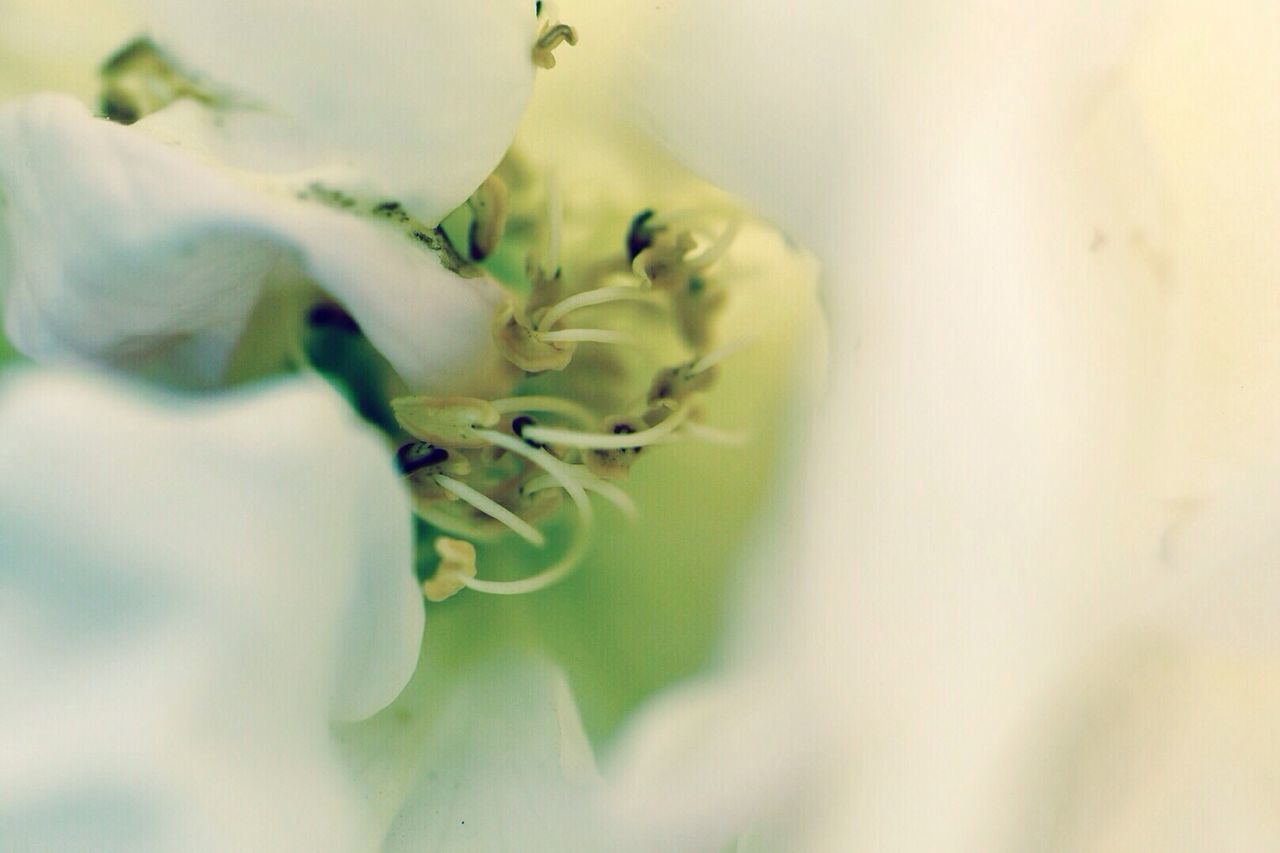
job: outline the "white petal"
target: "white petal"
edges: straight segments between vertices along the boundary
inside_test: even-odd
[[[392,826],[384,849],[389,853],[417,853],[424,850],[473,851],[591,851],[615,849],[606,843],[599,805],[599,782],[577,712],[562,675],[548,664],[521,658],[504,664],[474,667],[458,683],[440,716],[433,722],[418,781]]]
[[[0,828],[10,849],[103,848],[159,850],[294,849],[347,851],[367,840],[368,821],[333,752],[329,726],[331,708],[371,710],[396,695],[416,659],[423,618],[412,573],[407,502],[380,443],[356,423],[343,403],[320,381],[299,382],[215,404],[179,403],[67,375],[30,373],[7,379],[0,391],[0,670],[6,686],[0,712]],[[355,679],[346,643],[373,624],[387,636],[370,647],[369,671]]]
[[[841,187],[848,144],[845,93],[848,87],[849,53],[853,48],[851,4],[840,0],[807,0],[785,5],[769,0],[674,0],[662,3],[611,4],[564,0],[560,16],[580,29],[581,45],[564,55],[563,79],[548,79],[548,85],[574,85],[594,92],[599,115],[622,112],[634,128],[656,137],[689,169],[755,205],[804,244],[814,248],[830,237],[829,211],[839,199],[831,194],[833,186]]]
[[[530,53],[535,34],[532,0],[418,0],[358,5],[343,1],[235,0],[214,4],[184,0],[147,0],[148,18],[154,37],[181,61],[255,106],[288,118],[335,160],[353,167],[370,181],[368,190],[400,199],[419,217],[434,223],[466,199],[497,164],[510,143],[532,88],[534,69]]]
[[[610,817],[630,838],[645,838],[649,849],[693,852],[720,849],[755,826],[775,817],[780,808],[791,807],[815,772],[815,752],[826,739],[803,694],[786,671],[770,667],[765,660],[750,660],[733,672],[720,671],[678,687],[648,704],[631,720],[609,762]]]
[[[67,97],[40,96],[0,109],[0,192],[4,193],[3,226],[7,233],[8,269],[0,272],[0,290],[6,291],[6,332],[17,348],[41,361],[77,358],[125,365],[172,360],[179,343],[200,357],[171,368],[206,384],[218,380],[240,328],[269,279],[296,266],[348,307],[367,336],[412,386],[440,391],[480,381],[497,361],[488,329],[498,288],[484,280],[464,280],[442,269],[435,257],[391,226],[272,194],[250,177],[224,171],[142,133],[92,118],[82,106]]]

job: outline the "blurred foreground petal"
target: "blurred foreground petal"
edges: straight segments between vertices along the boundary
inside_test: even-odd
[[[0,714],[0,828],[7,849],[250,850],[350,850],[367,841],[370,826],[332,748],[329,720],[369,714],[394,699],[415,666],[424,617],[410,567],[411,540],[406,500],[381,448],[322,382],[294,383],[216,403],[180,402],[66,374],[24,372],[7,377],[0,394],[0,671],[6,686]]]

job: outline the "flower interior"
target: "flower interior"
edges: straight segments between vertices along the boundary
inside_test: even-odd
[[[438,224],[424,221],[401,201],[313,181],[298,189],[295,197],[394,229],[459,277],[490,276],[505,288],[489,330],[502,364],[482,394],[441,396],[417,395],[374,350],[345,306],[312,286],[286,300],[293,336],[287,355],[294,369],[320,371],[342,390],[362,416],[382,430],[412,497],[418,521],[418,572],[425,598],[438,603],[464,590],[503,595],[535,592],[569,575],[588,552],[597,499],[632,520],[641,512],[627,490],[630,469],[675,444],[736,446],[748,453],[741,425],[714,426],[714,388],[756,336],[723,328],[741,276],[775,275],[759,266],[759,251],[738,262],[744,239],[784,244],[783,237],[732,198],[687,175],[677,188],[648,188],[651,164],[619,162],[617,189],[590,187],[568,204],[555,168],[537,166],[518,141],[468,201]],[[102,67],[101,110],[111,120],[129,124],[186,96],[215,108],[237,108],[235,95],[191,74],[144,37],[125,46]],[[532,59],[540,68],[554,68],[556,49],[577,44],[577,32],[559,21],[551,4],[540,3]],[[522,540],[529,556],[520,577],[505,577],[512,540]],[[783,260],[812,277],[812,259],[788,244]],[[485,552],[498,544],[504,555],[488,565]]]

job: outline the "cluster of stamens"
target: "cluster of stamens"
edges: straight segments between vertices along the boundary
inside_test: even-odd
[[[526,254],[527,295],[510,295],[495,315],[491,334],[500,353],[528,379],[561,374],[573,365],[592,382],[591,365],[573,364],[581,345],[645,345],[631,330],[656,317],[680,339],[691,357],[637,377],[634,402],[620,410],[601,415],[599,406],[568,393],[514,392],[503,398],[408,396],[391,401],[395,419],[408,438],[398,449],[398,463],[411,488],[417,514],[435,531],[436,572],[422,585],[427,598],[439,602],[465,588],[497,594],[532,592],[565,577],[584,556],[594,512],[588,495],[595,494],[632,518],[637,509],[620,484],[638,458],[654,446],[690,440],[731,441],[736,437],[703,424],[702,399],[715,383],[721,362],[741,344],[707,350],[713,323],[726,299],[725,285],[710,268],[727,253],[738,226],[733,219],[701,243],[692,230],[678,228],[680,217],[663,220],[647,209],[635,217],[618,241],[618,251],[590,266],[595,272],[573,287],[560,266],[561,201],[554,180],[548,190],[544,244]],[[569,545],[535,575],[511,582],[478,579],[475,544],[514,534],[538,550],[548,545],[541,526],[559,515],[567,497],[575,513]],[[495,177],[481,189],[485,201],[472,204],[471,235],[500,235],[507,192],[494,186]],[[571,321],[587,308],[607,320],[580,327]],[[481,249],[488,255],[497,241],[491,237]]]
[[[618,239],[617,248],[574,277],[565,277],[561,264],[561,198],[556,180],[548,181],[545,242],[525,255],[526,294],[509,297],[495,314],[491,331],[497,350],[526,380],[571,372],[587,386],[620,388],[636,378],[635,398],[621,407],[601,405],[598,393],[575,394],[571,382],[551,393],[514,386],[503,399],[412,396],[390,400],[390,409],[400,433],[397,460],[438,559],[434,574],[422,584],[426,597],[438,602],[465,588],[497,594],[532,592],[563,578],[584,556],[593,516],[591,493],[633,518],[637,512],[632,500],[618,484],[649,447],[687,440],[733,441],[734,436],[703,424],[702,396],[714,385],[720,363],[736,346],[710,350],[714,321],[726,302],[726,284],[711,270],[732,246],[739,222],[729,215],[715,232],[704,228],[707,211],[659,216],[647,209],[635,216]],[[478,276],[503,239],[512,205],[508,183],[496,172],[472,195],[465,209],[471,216],[463,250],[442,225],[424,223],[395,201],[363,199],[316,182],[297,191],[297,198],[384,222],[436,254],[445,267],[462,276]],[[129,124],[184,97],[219,108],[233,106],[233,98],[183,69],[148,38],[140,36],[114,55],[102,68],[102,110],[112,120]],[[517,581],[478,579],[476,544],[513,534],[539,550],[549,545],[545,529],[567,502],[575,512],[569,544],[538,573]],[[666,330],[674,330],[689,358],[654,370],[655,358],[643,372],[593,351],[583,360],[582,347],[644,347],[656,313]],[[542,68],[553,68],[558,46],[577,44],[577,31],[560,21],[552,2],[535,4],[539,29],[531,59]],[[308,328],[358,335],[356,322],[338,305],[325,300],[309,307]],[[289,357],[305,370],[317,367],[301,340]],[[588,310],[602,321],[583,326],[572,322]],[[390,430],[393,426],[364,413]]]

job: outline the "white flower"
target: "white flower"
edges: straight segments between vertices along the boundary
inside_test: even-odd
[[[565,134],[652,132],[680,156],[820,248],[839,277],[828,290],[836,339],[833,391],[790,530],[757,543],[758,580],[724,648],[725,666],[658,698],[635,717],[598,774],[564,682],[554,669],[517,653],[529,624],[563,659],[590,719],[592,691],[659,650],[625,656],[618,634],[646,632],[660,617],[607,606],[628,596],[654,609],[683,606],[677,597],[617,572],[589,575],[563,596],[513,602],[467,597],[430,613],[426,662],[404,695],[374,721],[337,727],[338,765],[313,694],[295,761],[316,769],[305,797],[263,800],[281,813],[326,802],[335,840],[361,826],[391,849],[712,849],[754,823],[739,845],[761,849],[1205,849],[1274,847],[1277,679],[1274,619],[1275,409],[1275,108],[1274,8],[1236,0],[1225,4],[1114,4],[1101,12],[1071,4],[913,4],[832,12],[818,25],[786,8],[760,36],[762,4],[674,3],[634,12],[615,40],[590,38],[591,24],[617,20],[598,7],[580,9],[583,40],[540,97],[580,109],[535,112],[525,135],[540,159],[564,170],[566,208],[590,209],[591,186],[629,197],[635,180],[606,152],[555,147]],[[794,126],[788,59],[825,69],[826,50],[802,51],[852,21],[860,34],[845,71],[857,118],[848,137],[750,131]],[[843,217],[823,203],[836,185],[824,145],[848,149],[858,207]],[[597,49],[622,58],[590,97],[569,83],[574,61]],[[395,357],[396,327],[377,341],[401,370],[438,363]],[[697,82],[745,80],[739,100]],[[254,844],[273,830],[252,817],[239,824]],[[44,102],[24,108],[69,119],[70,107]],[[271,726],[245,734],[255,744],[277,736]],[[332,646],[312,673],[334,673]],[[335,142],[301,120],[302,138]],[[97,327],[88,321],[66,333],[73,342]],[[29,531],[33,549],[62,544]],[[15,448],[45,428],[15,432]]]
[[[308,276],[342,301],[401,376],[421,390],[453,382],[472,390],[487,372],[489,289],[456,278],[394,228],[292,197],[317,181],[352,196],[402,192],[378,181],[402,177],[430,210],[435,169],[407,169],[403,138],[387,151],[321,132],[312,109],[291,115],[298,89],[283,93],[245,77],[236,62],[157,27],[158,41],[231,100],[251,95],[248,114],[179,100],[125,128],[95,120],[73,99],[46,95],[11,104],[0,118],[6,203],[7,325],[22,350],[48,362],[70,355],[207,383],[218,382],[248,313],[270,282]],[[552,668],[509,651],[524,645],[550,645],[595,678],[582,685],[589,699],[598,680],[597,718],[616,717],[707,650],[729,556],[767,484],[769,460],[713,451],[664,462],[639,490],[657,538],[644,529],[600,534],[599,540],[631,553],[648,572],[623,563],[567,597],[539,602],[480,602],[433,614],[419,678],[397,705],[370,723],[336,727],[356,795],[311,830],[339,848],[370,827],[393,849],[558,849],[697,848],[732,838],[793,778],[793,740],[781,737],[742,765],[741,785],[714,802],[679,805],[650,799],[664,783],[670,734],[715,721],[699,708],[725,713],[760,692],[777,669],[731,676],[727,692],[716,683],[649,715],[615,766],[621,797],[599,779],[562,678]],[[748,222],[734,257],[742,300],[727,313],[767,318],[757,347],[735,357],[742,373],[726,378],[726,412],[771,438],[779,393],[790,380],[783,341],[812,311],[812,263],[758,223]],[[653,154],[638,170],[625,150],[603,152],[621,182],[608,216],[635,214],[615,205],[708,198],[707,190],[681,187],[688,175]],[[743,733],[766,733],[793,717],[786,702],[762,718],[748,717],[707,758],[735,756]],[[328,763],[334,744],[312,727],[304,745],[324,790],[341,787]],[[590,211],[593,175],[585,163],[579,172],[564,168],[565,206]],[[203,825],[224,815],[180,792],[177,812]],[[292,810],[326,809],[327,799],[306,789],[293,792]],[[287,846],[291,823],[272,838],[247,821],[235,830]],[[516,638],[532,613],[544,635],[538,643]],[[70,214],[81,216],[88,243],[61,227]],[[288,677],[258,682],[265,705]],[[589,161],[612,135],[599,134],[582,145]],[[691,508],[668,500],[674,487],[699,500]],[[750,777],[771,767],[787,771],[759,786]],[[177,695],[181,690],[160,679],[148,685],[156,694]],[[292,510],[305,515],[312,488],[302,488]],[[572,140],[572,127],[530,139]],[[49,788],[64,795],[75,777],[60,777]],[[310,526],[280,525],[281,536],[296,537]],[[41,487],[56,494],[63,484],[51,475]],[[468,164],[449,162],[452,177],[468,173]],[[487,130],[455,129],[450,142]],[[269,743],[273,731],[253,731],[254,743]],[[465,62],[484,63],[488,42]],[[332,650],[316,652],[316,665],[332,662]],[[567,248],[591,239],[566,233]],[[145,710],[147,696],[120,701]],[[301,451],[291,465],[318,454]],[[179,575],[192,564],[174,560]],[[297,622],[287,610],[278,624]],[[352,155],[330,159],[335,147]]]
[[[858,197],[870,205],[842,266],[855,286],[832,320],[836,336],[858,338],[858,359],[841,365],[832,425],[813,458],[802,564],[817,566],[802,624],[830,674],[842,673],[849,780],[830,794],[830,830],[816,850],[1200,850],[1276,848],[1275,637],[1276,493],[1276,230],[1277,61],[1268,41],[1277,24],[1274,3],[1040,4],[908,4],[895,8],[865,62],[862,91],[894,81],[858,120],[869,144],[857,166]]]

